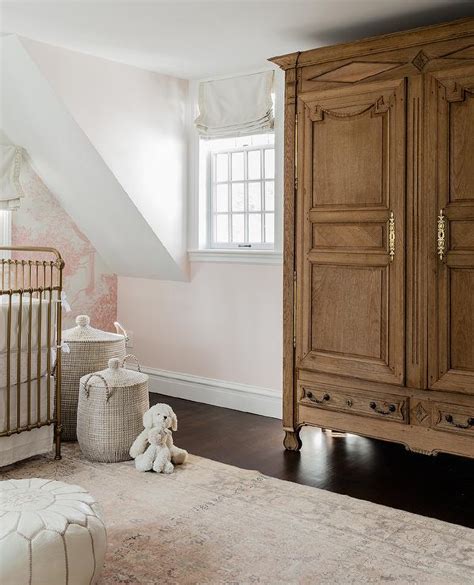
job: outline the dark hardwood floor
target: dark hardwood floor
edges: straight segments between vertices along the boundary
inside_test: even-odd
[[[299,453],[285,451],[282,444],[283,432],[279,420],[151,393],[151,403],[164,402],[171,405],[178,417],[178,431],[174,434],[175,444],[194,454],[243,468],[255,469],[269,476],[324,489],[415,513],[474,528],[474,460],[442,454],[432,457],[406,451],[404,446],[351,435],[339,436],[335,433],[305,427],[301,434],[303,446]]]

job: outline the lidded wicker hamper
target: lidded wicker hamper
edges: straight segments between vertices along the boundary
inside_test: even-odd
[[[73,441],[77,440],[76,428],[79,387],[80,378],[85,375],[106,368],[109,360],[114,357],[124,359],[126,352],[126,333],[123,329],[123,334],[116,334],[99,330],[90,326],[90,318],[86,315],[81,315],[76,318],[76,327],[63,331],[62,338],[69,347],[69,353],[62,353],[61,391],[62,395],[62,441]],[[116,323],[116,328],[121,327]]]
[[[104,462],[117,462],[131,459],[129,452],[132,443],[143,429],[143,415],[149,407],[148,376],[138,371],[129,370],[123,367],[125,359],[136,356],[127,356],[122,360],[115,358],[109,360],[107,369],[81,377],[80,384],[77,423],[77,434],[80,447],[84,455],[90,460]]]

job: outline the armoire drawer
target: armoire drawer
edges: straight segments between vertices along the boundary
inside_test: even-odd
[[[300,383],[299,388],[299,404],[319,408],[367,416],[404,423],[408,423],[408,397],[394,395],[377,392],[372,394],[355,392],[333,388],[328,386],[320,387],[313,386],[306,383]]]
[[[455,432],[474,437],[474,408],[472,407],[442,403],[435,403],[433,406],[433,427],[438,430]]]

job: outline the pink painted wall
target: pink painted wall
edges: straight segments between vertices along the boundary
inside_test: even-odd
[[[25,193],[20,209],[12,213],[12,245],[50,246],[57,248],[65,259],[64,286],[72,311],[64,315],[64,328],[74,325],[74,319],[79,314],[88,314],[91,318],[91,325],[106,330],[114,330],[113,323],[117,317],[117,276],[109,271],[89,241],[62,208],[43,182],[29,165],[25,165],[20,179]]]
[[[142,279],[119,277],[118,312],[119,320],[135,334],[133,351],[145,366],[220,380],[235,382],[281,391],[282,381],[282,267],[277,265],[257,265],[214,263],[191,263],[190,282],[157,281]]]

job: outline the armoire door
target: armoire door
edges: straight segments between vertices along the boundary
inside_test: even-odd
[[[431,233],[430,261],[433,275],[429,293],[429,385],[432,389],[474,394],[474,65],[467,65],[453,70],[430,74],[426,79],[427,111],[427,188],[432,192]]]
[[[296,367],[315,372],[334,374],[387,383],[404,384],[404,286],[405,158],[405,100],[406,80],[396,80],[355,86],[350,85],[333,90],[301,94],[298,99],[298,176],[296,242],[297,290],[296,303]]]

